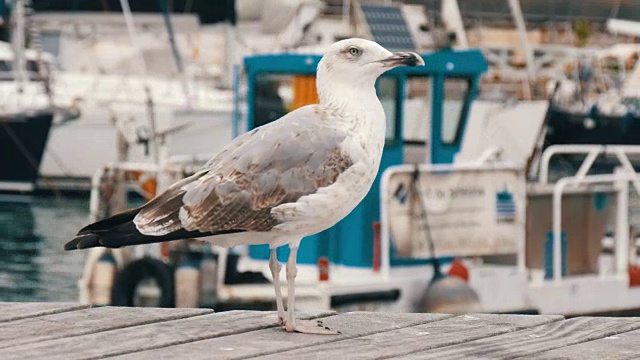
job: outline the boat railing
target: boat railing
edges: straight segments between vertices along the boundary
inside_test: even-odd
[[[555,184],[553,189],[552,208],[552,222],[553,252],[552,261],[553,265],[552,278],[554,282],[560,282],[562,278],[562,196],[565,190],[568,186],[599,184],[610,183],[614,185],[617,191],[615,238],[615,249],[614,251],[616,276],[626,276],[629,263],[630,241],[629,210],[629,183],[637,184],[640,183],[640,175],[634,172],[630,172],[619,166],[614,173],[609,174],[587,175],[576,175],[559,179]]]
[[[617,158],[620,165],[626,172],[635,174],[635,170],[628,156],[636,156],[640,155],[640,146],[632,145],[551,145],[542,154],[540,166],[539,181],[540,184],[549,184],[549,174],[550,162],[553,157],[559,155],[586,155],[574,177],[579,180],[585,178],[595,162],[599,155],[603,155]],[[633,180],[633,185],[637,192],[640,193],[640,179]]]
[[[549,171],[551,159],[555,156],[562,155],[585,155],[584,159],[574,175],[562,178],[555,182],[553,189],[552,210],[553,266],[553,280],[558,283],[562,278],[561,268],[562,256],[562,195],[568,187],[584,185],[601,184],[613,184],[617,192],[615,235],[615,264],[616,276],[624,276],[627,272],[629,261],[630,232],[629,215],[629,185],[631,185],[640,196],[640,176],[634,169],[629,156],[640,156],[640,146],[628,145],[554,145],[547,148],[541,157],[540,174],[538,181],[541,185],[549,184]],[[614,172],[607,174],[587,175],[596,160],[601,155],[615,157],[619,163]]]

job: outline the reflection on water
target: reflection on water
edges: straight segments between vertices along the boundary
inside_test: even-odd
[[[87,199],[45,198],[13,198],[9,199],[0,197],[0,301],[77,301],[77,281],[81,275],[84,258],[83,252],[64,252],[63,246],[88,220],[88,203]]]

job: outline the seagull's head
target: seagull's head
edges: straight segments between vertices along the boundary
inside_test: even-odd
[[[356,87],[360,85],[373,86],[377,78],[386,71],[399,66],[411,66],[424,65],[424,60],[418,54],[411,52],[400,52],[392,53],[377,43],[372,41],[356,38],[351,38],[339,41],[331,45],[318,64],[317,77],[318,87],[324,87],[325,82],[338,83],[351,87]]]

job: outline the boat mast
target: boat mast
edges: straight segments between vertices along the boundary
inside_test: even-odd
[[[178,48],[176,44],[175,37],[171,20],[169,7],[166,0],[161,0],[159,1],[166,29],[169,37],[169,40],[176,65],[185,97],[187,109],[192,109],[191,98],[187,82],[185,70],[183,61]]]
[[[223,74],[220,84],[222,88],[231,88],[233,84],[233,67],[235,63],[236,53],[236,23],[237,21],[235,13],[235,0],[226,0],[226,9],[227,13],[225,17],[224,28],[225,26],[225,42],[224,53]]]
[[[18,93],[22,94],[24,85],[28,80],[26,69],[25,46],[25,13],[24,0],[15,0],[12,18],[12,23],[13,25],[11,31],[12,44],[14,55],[13,69],[12,74],[16,83],[17,83]]]
[[[469,46],[462,18],[457,0],[443,0],[441,4],[441,16],[444,23],[448,30],[453,30],[456,35],[456,41],[459,49],[468,49]]]
[[[159,144],[157,137],[155,110],[152,95],[148,81],[148,72],[142,51],[140,49],[137,33],[128,0],[120,0],[127,29],[138,59],[138,63],[143,80],[144,88],[147,99],[149,118],[149,124],[151,135],[149,140],[153,146],[151,148],[151,153],[155,164],[160,164],[162,159],[160,159]]]
[[[533,50],[529,43],[528,38],[527,30],[519,0],[509,0],[509,5],[520,39],[523,51],[525,55],[527,72],[529,85],[527,89],[530,91],[532,86],[535,82],[536,78],[536,73]]]

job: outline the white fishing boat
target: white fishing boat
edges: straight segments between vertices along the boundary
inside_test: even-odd
[[[12,21],[9,27],[11,34],[11,43],[0,42],[0,155],[0,192],[29,193],[33,190],[40,171],[43,155],[52,126],[56,123],[60,123],[73,117],[73,110],[67,107],[70,103],[62,103],[53,98],[51,70],[55,65],[55,60],[51,54],[44,52],[39,47],[38,34],[31,27],[24,1],[16,1],[12,13]],[[29,32],[30,42],[25,40]]]
[[[166,37],[141,33],[132,35],[126,32],[127,19],[121,14],[95,15],[81,18],[58,14],[47,14],[37,18],[45,29],[60,28],[58,53],[59,67],[55,72],[56,80],[55,89],[56,99],[75,103],[81,114],[80,119],[56,128],[52,131],[44,157],[41,171],[44,176],[61,180],[88,180],[101,164],[124,160],[155,162],[159,156],[215,151],[232,138],[231,117],[233,106],[233,91],[215,88],[217,81],[211,74],[190,62],[183,72],[178,71]],[[197,36],[199,25],[196,17],[184,15],[175,20],[180,36]],[[137,27],[160,29],[164,26],[162,14],[137,17]],[[88,35],[88,40],[74,30],[89,23],[94,23],[96,31]],[[159,154],[152,137],[154,133],[159,142],[166,142],[166,154]]]

